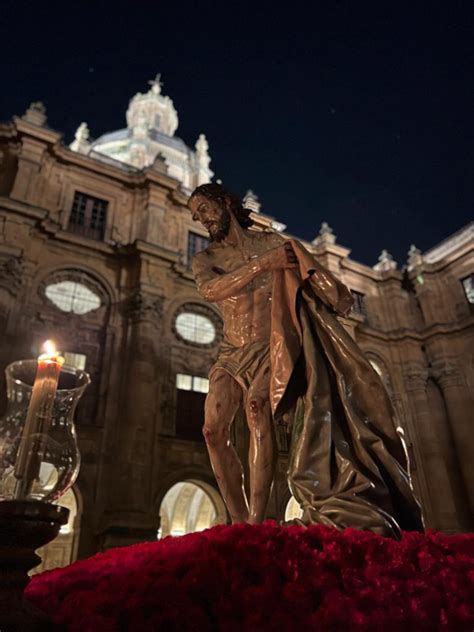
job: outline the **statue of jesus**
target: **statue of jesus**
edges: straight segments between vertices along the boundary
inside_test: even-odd
[[[253,222],[240,200],[217,183],[198,186],[187,203],[194,220],[200,222],[209,232],[210,246],[194,256],[192,267],[198,290],[205,300],[214,303],[222,316],[224,334],[217,360],[210,371],[203,432],[215,477],[233,523],[242,522],[257,524],[264,520],[277,460],[277,448],[274,425],[275,416],[284,412],[294,418],[288,477],[290,488],[303,510],[302,524],[321,523],[343,528],[351,526],[399,538],[401,528],[422,529],[418,505],[412,493],[402,439],[394,421],[390,402],[380,379],[336,317],[347,314],[353,302],[350,292],[297,241],[285,239],[275,232],[250,229]],[[244,490],[242,465],[230,440],[230,428],[238,409],[243,406],[250,434],[249,465],[249,500]]]

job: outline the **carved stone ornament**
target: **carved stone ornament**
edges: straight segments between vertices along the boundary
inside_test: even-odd
[[[431,372],[436,381],[438,382],[442,389],[452,387],[463,386],[463,376],[456,361],[452,358],[442,358],[432,361]]]
[[[32,102],[29,106],[22,118],[29,123],[39,126],[44,126],[47,120],[46,113],[46,109],[43,103],[39,101],[35,102]]]
[[[422,265],[424,263],[424,259],[420,249],[419,249],[412,243],[408,252],[408,270],[411,270]]]
[[[74,141],[69,145],[70,149],[79,153],[86,154],[90,151],[91,145],[89,140],[90,134],[89,129],[87,123],[82,122],[77,129],[75,133],[75,137]]]
[[[428,370],[426,366],[417,362],[406,363],[403,369],[403,374],[406,390],[410,392],[426,389],[428,376]]]
[[[24,274],[25,264],[23,258],[12,256],[6,259],[0,260],[0,287],[6,290],[15,298],[24,283]]]
[[[333,229],[329,226],[327,222],[323,221],[321,225],[318,236],[311,242],[315,245],[331,245],[336,243],[336,235],[334,235]]]
[[[205,134],[200,134],[198,139],[195,145],[196,153],[196,157],[199,165],[205,168],[208,168],[210,161],[210,157],[208,153],[209,145],[206,138]]]
[[[161,296],[153,296],[145,293],[140,290],[136,290],[130,298],[128,304],[128,316],[134,322],[146,320],[151,321],[157,324],[162,320],[163,314],[163,308],[164,298]]]
[[[377,271],[386,272],[397,269],[397,264],[392,255],[388,251],[384,249],[381,253],[378,259],[378,263],[372,268]]]
[[[259,213],[261,209],[262,204],[258,201],[258,197],[250,188],[245,195],[243,199],[243,204],[245,208],[247,208],[256,213]]]

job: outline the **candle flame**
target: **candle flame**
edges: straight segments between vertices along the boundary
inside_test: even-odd
[[[43,345],[43,350],[45,355],[53,357],[57,355],[57,351],[55,343],[51,340],[47,340]]]
[[[43,345],[43,349],[44,353],[39,356],[39,360],[46,361],[51,361],[58,362],[61,366],[64,362],[64,359],[59,353],[53,340],[47,340]]]

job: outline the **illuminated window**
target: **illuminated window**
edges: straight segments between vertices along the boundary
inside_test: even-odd
[[[201,481],[197,484],[192,481],[181,481],[172,486],[163,498],[160,509],[160,529],[157,537],[162,538],[170,535],[176,537],[188,533],[201,531],[217,524],[225,522],[226,511],[221,498],[217,491]]]
[[[209,379],[201,377],[178,373],[176,376],[176,387],[177,391],[176,404],[176,415],[175,432],[177,438],[198,441],[203,441],[202,428],[204,421],[204,406],[207,393],[209,389]]]
[[[294,497],[292,496],[289,500],[286,507],[285,512],[285,521],[290,521],[295,519],[299,519],[303,516],[303,511],[298,503]]]
[[[101,306],[101,299],[85,285],[74,281],[61,281],[48,285],[45,289],[45,293],[48,299],[60,310],[66,312],[71,312],[79,315],[83,315],[94,310]]]
[[[87,356],[83,354],[68,352],[64,352],[63,354],[65,362],[64,361],[65,366],[69,366],[78,370],[84,370],[86,366],[86,362]]]
[[[209,389],[209,380],[206,378],[197,377],[193,377],[193,390],[196,392],[204,393],[208,393]]]
[[[188,232],[188,241],[187,258],[189,267],[195,254],[205,249],[209,244],[209,239],[193,232]]]
[[[176,376],[176,388],[179,390],[192,391],[200,393],[207,393],[209,390],[209,379],[201,377],[178,373]]]
[[[192,382],[193,378],[191,375],[187,375],[178,373],[176,376],[176,388],[180,390],[184,390],[189,391],[193,390],[192,387]]]
[[[68,226],[68,230],[86,237],[98,240],[103,239],[106,222],[106,217],[108,202],[76,191],[73,202]]]
[[[383,372],[381,368],[377,362],[371,359],[369,359],[369,362],[379,376],[380,377],[383,379]]]
[[[208,317],[192,312],[181,312],[176,319],[176,329],[178,333],[184,340],[198,344],[210,344],[215,340],[216,332],[214,325]]]
[[[463,287],[466,298],[470,305],[474,307],[474,274],[473,274],[461,280]]]

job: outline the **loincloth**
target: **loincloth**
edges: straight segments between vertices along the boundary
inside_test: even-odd
[[[221,344],[217,360],[211,368],[209,374],[209,379],[212,380],[213,373],[217,370],[224,370],[232,376],[240,385],[246,395],[252,383],[262,367],[269,365],[270,361],[270,353],[269,342],[260,342],[250,343],[240,347],[235,347],[224,341]]]

